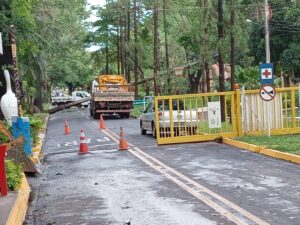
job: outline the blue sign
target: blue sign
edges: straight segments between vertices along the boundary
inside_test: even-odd
[[[264,64],[260,64],[260,84],[262,85],[269,84],[273,84],[274,82],[274,65],[271,63],[266,63]]]
[[[31,156],[32,154],[31,144],[30,125],[29,118],[27,117],[21,117],[13,116],[12,119],[12,132],[13,136],[15,139],[19,137],[20,136],[24,136],[25,140],[24,150],[27,156]]]

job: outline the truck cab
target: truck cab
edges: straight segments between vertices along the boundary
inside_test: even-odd
[[[89,93],[88,93],[84,91],[74,91],[73,93],[72,91],[72,96],[74,101],[81,100],[79,99],[85,98],[90,96]],[[86,109],[90,104],[90,102],[88,101],[80,104],[82,105],[80,106],[84,106]]]

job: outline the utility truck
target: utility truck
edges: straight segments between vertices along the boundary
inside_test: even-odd
[[[71,96],[67,95],[66,96],[62,90],[56,90],[52,92],[51,100],[51,104],[54,106],[61,106],[65,104],[77,101],[85,98],[90,97],[90,94],[85,91],[74,91]],[[88,101],[86,102],[81,103],[81,106],[83,106],[87,108],[89,106],[89,102]]]
[[[118,114],[122,118],[129,118],[131,112],[133,108],[134,94],[134,86],[127,84],[126,80],[123,76],[119,75],[98,75],[92,83],[92,91],[90,103],[90,115],[95,118],[99,118],[100,114]]]

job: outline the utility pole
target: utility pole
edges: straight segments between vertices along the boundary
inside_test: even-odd
[[[269,27],[269,9],[268,0],[265,0],[264,9],[265,7],[265,35],[266,59],[266,63],[270,63],[270,44]],[[270,102],[267,102],[266,105],[266,111],[268,119],[267,120],[267,125],[268,133],[267,131],[269,138],[271,135],[271,123],[270,112],[271,108],[270,106]]]
[[[269,26],[269,9],[268,0],[265,0],[265,6],[264,4],[265,12],[265,36],[266,58],[266,63],[270,63],[270,43]]]
[[[231,30],[230,34],[231,44],[230,62],[231,72],[231,90],[234,90],[235,78],[235,35],[234,31],[235,19],[234,0],[231,0],[230,4],[231,10],[230,8],[231,14],[230,22]]]

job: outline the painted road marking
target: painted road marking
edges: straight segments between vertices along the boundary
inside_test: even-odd
[[[79,151],[79,148],[69,148],[71,149],[66,149],[53,152],[46,153],[44,154],[45,156],[49,155],[60,154],[69,153],[73,153]],[[116,146],[116,143],[109,143],[107,144],[97,145],[89,146],[90,150],[92,148],[95,148],[105,146]],[[114,151],[114,152],[118,151],[115,149],[106,150],[100,149],[96,149],[91,151],[111,152]]]
[[[94,145],[88,147],[96,147],[110,145],[116,145],[116,143],[106,143],[104,144],[98,145]],[[59,143],[58,146],[51,147],[47,147],[47,149],[52,149],[61,148],[65,146],[61,146]],[[76,145],[72,145],[72,147],[74,146]],[[70,149],[72,149],[71,147]],[[78,145],[79,147],[79,144]]]
[[[159,172],[163,175],[194,196],[218,212],[229,220],[239,225],[246,225],[255,223],[261,225],[268,225],[270,224],[264,221],[242,208],[230,201],[216,193],[205,187],[193,180],[180,173],[174,169],[169,167],[161,162],[155,158],[149,155],[137,147],[130,143],[127,144],[132,147],[128,151],[144,162],[149,166]],[[109,130],[102,130],[103,134],[104,133],[113,140],[118,143],[118,135],[113,132]]]
[[[97,139],[95,140],[100,143],[102,142],[106,142],[111,140],[107,137],[103,137],[105,138]]]
[[[57,148],[66,147],[77,146],[78,144],[79,143],[75,140],[73,140],[73,141],[61,143],[57,143],[57,144],[51,147],[46,148],[48,149],[50,149]],[[103,137],[105,138],[95,138],[95,141],[99,143],[108,142],[110,142],[110,139],[107,137]],[[92,142],[93,139],[94,141],[94,138],[87,138],[86,141],[88,144]]]

